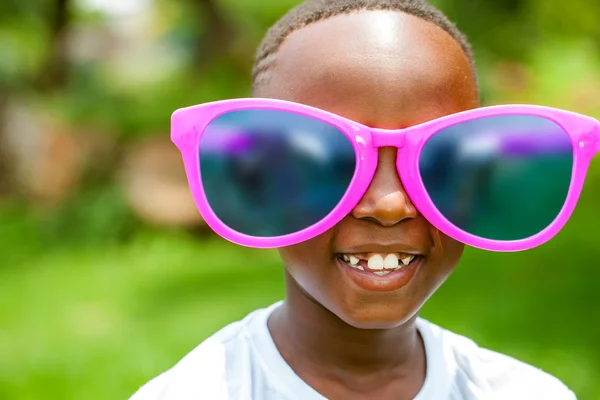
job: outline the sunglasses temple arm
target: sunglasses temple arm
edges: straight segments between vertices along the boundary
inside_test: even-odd
[[[189,116],[189,110],[184,108],[185,109],[179,109],[174,112],[171,117],[171,140],[180,151],[188,151],[193,149],[196,137],[194,125],[189,122],[193,120]]]
[[[600,122],[599,120],[595,120],[594,131],[593,129],[592,137],[595,154],[599,153],[600,151]]]

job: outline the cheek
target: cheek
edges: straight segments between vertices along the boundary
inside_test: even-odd
[[[279,253],[281,257],[287,272],[303,289],[314,297],[319,297],[315,292],[321,290],[331,269],[333,262],[329,245],[329,239],[326,235],[322,235],[308,241],[289,247],[279,249]]]
[[[449,276],[457,265],[464,251],[465,245],[445,235],[438,230],[433,228],[434,249],[430,257],[431,264],[436,265],[432,272],[435,272],[435,279],[437,284],[435,288],[439,287]]]

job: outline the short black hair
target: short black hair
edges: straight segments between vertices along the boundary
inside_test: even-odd
[[[258,87],[268,79],[268,74],[275,60],[278,50],[287,37],[295,31],[313,23],[339,15],[366,10],[388,10],[401,12],[412,15],[433,23],[451,35],[461,47],[469,61],[476,79],[476,72],[474,58],[471,46],[463,33],[439,10],[425,0],[307,0],[288,12],[269,29],[258,48],[252,70],[252,91],[255,92]]]

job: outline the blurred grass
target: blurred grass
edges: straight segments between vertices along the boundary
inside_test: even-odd
[[[227,246],[214,238],[200,243],[191,236],[173,232],[139,234],[125,245],[109,245],[99,249],[64,248],[34,256],[16,265],[0,269],[0,355],[0,399],[107,399],[128,398],[136,388],[158,372],[167,368],[212,332],[252,310],[282,297],[281,274],[273,253],[265,253]]]
[[[126,399],[142,384],[171,366],[213,332],[253,310],[268,305],[284,297],[282,268],[275,252],[237,247],[210,235],[200,236],[182,232],[138,229],[122,240],[89,246],[67,235],[62,240],[40,242],[40,220],[22,218],[16,205],[0,215],[0,239],[5,253],[0,272],[0,399]],[[597,254],[596,224],[597,206],[586,189],[580,205],[568,226],[555,240],[539,249],[517,254],[496,254],[470,249],[451,278],[427,304],[422,315],[436,323],[472,338],[482,345],[531,363],[560,378],[583,399],[600,399],[600,355],[597,342],[600,332],[597,309],[600,299],[597,283],[600,274],[592,255]],[[122,219],[117,212],[110,221]]]

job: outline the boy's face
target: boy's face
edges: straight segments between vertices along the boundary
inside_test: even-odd
[[[474,76],[466,56],[452,37],[436,25],[406,14],[395,12],[377,11],[338,16],[312,24],[291,34],[280,49],[270,81],[256,91],[255,95],[293,101],[320,108],[377,128],[402,128],[479,106]],[[423,304],[451,273],[462,254],[463,245],[440,233],[419,214],[406,195],[395,166],[396,148],[381,148],[379,152],[378,168],[368,191],[352,213],[331,230],[313,239],[300,244],[280,249],[287,273],[289,296],[300,295],[315,300],[350,325],[361,328],[392,328],[414,317]],[[360,253],[401,253],[418,252],[423,259],[405,272],[395,272],[382,277],[353,270],[338,259],[341,254]]]

